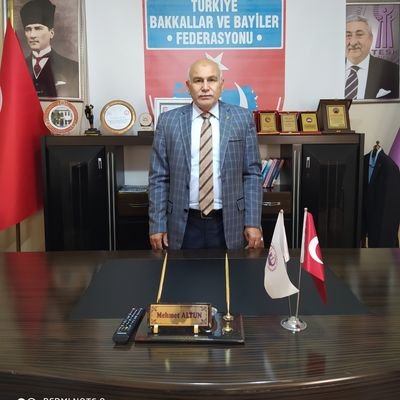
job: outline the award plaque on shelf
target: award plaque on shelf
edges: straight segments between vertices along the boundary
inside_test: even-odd
[[[114,134],[123,134],[130,130],[133,126],[135,122],[136,118],[136,114],[134,109],[128,102],[120,100],[111,101],[104,106],[101,112],[100,119],[102,125],[109,133]]]
[[[281,112],[279,113],[280,121],[280,125],[281,127],[280,132],[283,133],[299,133],[299,129],[298,120],[299,113],[297,112]]]
[[[153,132],[153,121],[151,116],[150,113],[146,112],[145,112],[141,114],[140,115],[138,121],[140,125],[140,131],[147,132]]]
[[[317,112],[318,118],[318,123],[322,133],[355,133],[350,127],[349,114],[349,110],[351,103],[351,99],[321,99],[318,108]]]
[[[258,112],[259,124],[259,133],[262,134],[278,134],[279,132],[279,115],[277,111],[260,111]]]
[[[63,100],[58,100],[49,104],[45,111],[43,115],[44,123],[51,133],[58,135],[63,135],[70,134],[75,127],[77,123],[78,119],[78,113],[76,108],[71,102]]]
[[[300,117],[300,126],[302,133],[320,133],[318,125],[318,121],[317,114],[316,112],[301,112]]]

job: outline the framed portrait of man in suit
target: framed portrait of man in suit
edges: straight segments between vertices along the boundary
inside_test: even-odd
[[[84,99],[84,90],[85,86],[83,69],[85,54],[83,45],[85,32],[83,18],[84,0],[14,0],[8,2],[8,12],[12,17],[15,30],[19,39],[32,80],[40,100],[48,100],[61,99],[78,101]]]
[[[345,78],[344,97],[353,101],[377,102],[394,101],[399,101],[399,67],[400,35],[400,2],[366,2],[362,3],[348,0],[346,7],[345,58]]]

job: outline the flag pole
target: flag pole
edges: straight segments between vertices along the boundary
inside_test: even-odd
[[[296,311],[295,316],[291,316],[286,319],[281,321],[281,326],[288,330],[292,331],[293,333],[298,332],[303,330],[307,328],[307,323],[298,318],[299,302],[300,299],[302,263],[304,258],[304,242],[306,222],[306,216],[307,208],[304,208],[303,228],[302,237],[301,250],[299,264],[298,292],[297,295]],[[290,300],[289,303],[290,305]]]
[[[10,20],[11,26],[14,27],[14,0],[4,0],[3,3],[3,10],[7,10],[4,13],[5,17],[3,23],[4,21],[4,31],[7,24],[7,15]],[[20,223],[15,224],[15,230],[16,250],[17,252],[21,252],[21,232]]]
[[[297,295],[296,312],[295,317],[298,318],[299,303],[300,299],[301,283],[301,276],[302,272],[301,261],[299,263],[299,272],[298,285],[299,293],[298,291]]]
[[[14,0],[9,0],[8,2],[9,6],[8,13],[12,27],[14,27]]]
[[[15,225],[16,231],[15,229],[16,241],[16,250],[17,252],[21,252],[21,238],[20,223],[18,223]]]
[[[21,229],[19,221],[15,226],[16,251],[21,253]],[[14,27],[14,0],[8,0],[8,7],[7,13],[10,20],[11,26]],[[7,0],[6,2],[5,1],[7,7]]]
[[[302,264],[304,260],[304,246],[306,222],[306,214],[308,209],[304,207],[303,225],[302,234],[301,251],[299,261],[299,268],[298,287],[299,291],[297,295],[296,314],[296,318],[298,318],[299,303],[300,299],[301,282],[302,268]]]

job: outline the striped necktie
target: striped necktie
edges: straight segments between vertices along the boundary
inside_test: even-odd
[[[346,81],[345,92],[345,98],[350,99],[356,99],[357,95],[358,87],[358,77],[357,73],[360,68],[361,67],[355,66],[353,65],[351,68],[350,73]]]
[[[208,215],[210,211],[212,211],[214,206],[213,185],[213,162],[212,139],[212,129],[210,120],[211,114],[206,112],[206,113],[201,114],[203,121],[201,129],[200,140],[199,169],[199,208],[204,215]]]

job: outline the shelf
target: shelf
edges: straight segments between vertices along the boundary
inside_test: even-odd
[[[51,135],[46,137],[47,144],[52,145],[106,145],[117,146],[138,145],[151,146],[155,135],[151,132],[139,132],[137,136],[131,135],[79,135],[68,136],[64,135]],[[258,135],[258,140],[259,144],[274,144],[278,145],[293,144],[333,144],[338,143],[353,144],[359,144],[361,134],[357,133],[338,133],[336,134],[305,134],[293,135],[289,134],[269,135]]]
[[[274,144],[278,145],[293,144],[334,144],[338,143],[343,144],[343,143],[348,144],[360,144],[360,136],[364,134],[356,133],[336,133],[334,134],[300,134],[296,135],[290,134],[287,135],[283,134],[274,135],[260,134],[258,136],[258,140],[259,144]]]
[[[147,132],[141,133],[137,136],[131,135],[73,135],[69,136],[63,135],[52,135],[46,136],[46,141],[48,145],[104,145],[109,146],[142,145],[152,145],[153,139],[154,136],[152,132]]]

